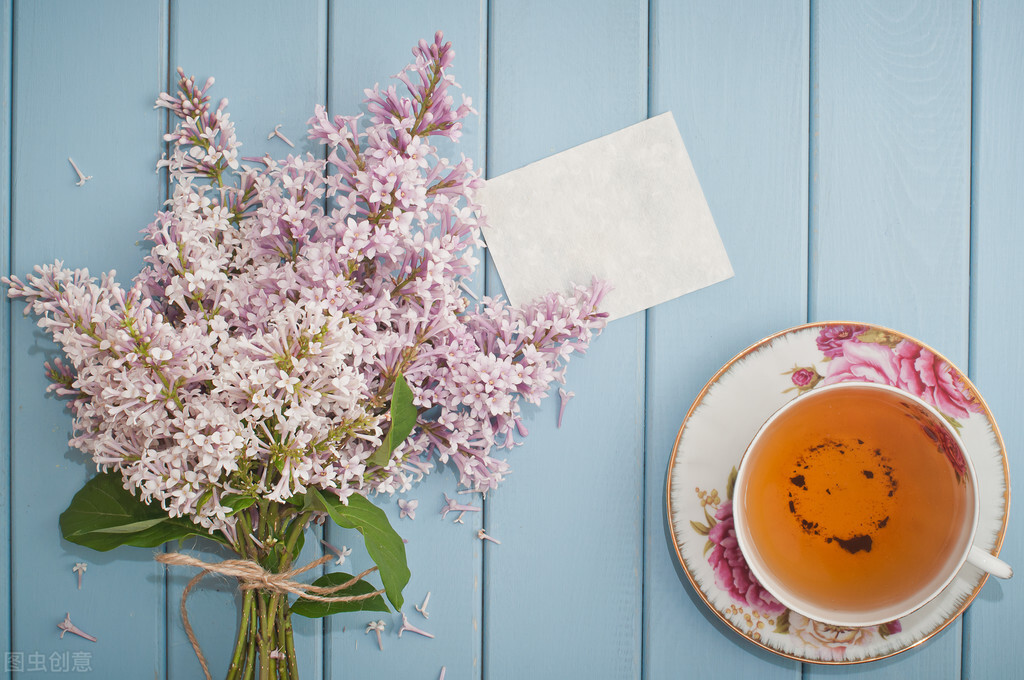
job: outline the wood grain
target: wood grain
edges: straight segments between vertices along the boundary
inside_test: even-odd
[[[644,314],[634,314],[611,324],[585,357],[573,356],[565,388],[577,394],[568,406],[561,429],[556,428],[558,401],[556,392],[538,409],[526,409],[529,437],[508,456],[514,472],[506,484],[487,499],[486,528],[504,543],[485,548],[484,676],[491,679],[537,677],[639,678],[641,670],[644,363]],[[492,6],[489,80],[488,177],[495,175],[646,119],[647,2],[608,2],[498,3]],[[500,293],[498,276],[489,268],[488,294]],[[624,216],[624,237],[628,239],[628,216]]]
[[[159,157],[162,116],[150,108],[166,74],[167,17],[164,3],[108,2],[101,13],[88,4],[17,3],[14,16],[13,107],[12,243],[11,270],[23,276],[34,266],[62,258],[71,267],[89,267],[94,274],[117,268],[125,281],[141,267],[138,231],[149,222],[162,194],[160,180],[153,170]],[[90,668],[97,677],[119,677],[128,664],[146,677],[164,670],[164,572],[147,551],[128,548],[100,554],[61,540],[56,519],[95,468],[80,452],[67,448],[71,421],[62,402],[46,394],[41,362],[55,355],[55,347],[34,325],[33,320],[17,313],[11,327],[12,379],[11,407],[12,513],[13,651],[23,653],[27,671],[30,654],[43,655],[46,669],[51,669],[51,655],[79,651],[90,654]],[[68,611],[74,623],[103,642],[94,643],[70,636],[59,640],[56,626]],[[72,567],[77,560],[89,563],[82,590],[78,590]],[[81,187],[67,159],[70,155],[92,180]]]
[[[0,0],[0,93],[0,178],[0,271],[9,274],[12,234],[10,218],[11,202],[11,161],[12,85],[11,81],[13,57],[13,0]],[[0,513],[9,519],[11,515],[10,457],[10,440],[11,350],[10,344],[11,332],[12,306],[5,294],[0,294]],[[0,651],[11,652],[11,579],[0,579],[0,612],[7,612],[8,616],[0,616]],[[0,565],[10,565],[10,520],[0,522]]]
[[[735,278],[649,310],[646,490],[644,665],[646,678],[671,677],[684,667],[695,677],[799,678],[800,665],[760,650],[722,625],[692,590],[674,555],[665,510],[665,475],[675,435],[693,399],[716,370],[738,352],[763,337],[806,320],[808,9],[807,2],[718,4],[654,2],[651,68],[651,115],[672,110],[736,273]]]
[[[1024,397],[1018,387],[1024,379],[1024,361],[1015,349],[1024,332],[1024,319],[1019,312],[1024,301],[1024,274],[1019,261],[1024,249],[1024,233],[1019,227],[1024,204],[1021,181],[1024,176],[1024,124],[1019,114],[1024,104],[1024,58],[1018,40],[1024,29],[1024,19],[1019,2],[986,0],[975,5],[974,32],[972,221],[973,225],[971,295],[971,377],[997,418],[1009,458],[1011,483],[1019,476],[1024,458],[1024,429],[1018,416],[1024,409]],[[1013,677],[1024,665],[1024,648],[1016,643],[1024,600],[1019,584],[990,579],[964,616],[964,678]],[[1010,504],[1010,517],[1001,556],[1019,569],[1024,562],[1024,532],[1019,498]]]
[[[809,308],[811,320],[844,319],[870,322],[899,329],[932,346],[960,367],[967,367],[970,220],[971,8],[964,3],[946,1],[933,3],[816,3],[812,13],[812,127]],[[954,678],[960,675],[960,621],[923,646],[856,670],[855,675],[874,678]],[[845,673],[846,669],[808,667],[806,675],[816,677]]]

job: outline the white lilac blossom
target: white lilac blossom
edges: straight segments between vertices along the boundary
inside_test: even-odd
[[[181,120],[166,138],[172,150],[158,165],[169,169],[173,195],[144,233],[151,247],[143,269],[125,289],[108,273],[98,278],[57,261],[24,278],[5,279],[11,298],[22,298],[66,354],[46,366],[52,392],[69,399],[74,418],[71,444],[89,454],[100,470],[120,472],[126,487],[144,501],[231,536],[236,518],[223,499],[237,495],[282,503],[312,487],[345,500],[353,494],[404,492],[438,463],[453,465],[464,487],[484,492],[501,482],[509,467],[495,450],[514,446],[525,432],[519,415],[522,402],[536,404],[564,379],[565,360],[585,348],[607,319],[598,309],[607,287],[598,281],[515,308],[494,297],[473,304],[463,294],[465,281],[476,270],[482,216],[473,194],[483,181],[469,158],[451,162],[438,156],[432,138],[459,139],[464,118],[475,111],[467,96],[456,104],[449,67],[453,53],[438,33],[433,43],[421,41],[394,85],[367,90],[368,123],[357,116],[331,116],[319,105],[310,120],[309,138],[326,145],[326,160],[307,154],[243,165],[226,100],[211,108],[208,81],[201,87],[179,69],[178,93],[161,95],[157,102]],[[390,427],[388,405],[399,375],[410,385],[418,415],[415,430],[384,461],[370,460]]]
[[[76,182],[76,186],[82,186],[89,180],[93,179],[93,177],[84,175],[77,165],[74,160],[69,157],[68,160],[71,165],[76,173],[79,180]]]
[[[477,537],[482,541],[490,541],[498,545],[502,544],[500,541],[488,535],[484,529],[479,529],[477,532]]]
[[[66,613],[65,619],[56,626],[61,630],[60,637],[63,640],[65,633],[69,632],[92,642],[97,642],[97,638],[91,635],[86,633],[80,629],[71,622],[69,613]]]
[[[369,622],[365,631],[365,633],[375,632],[378,645],[380,651],[383,651],[381,635],[386,626],[385,620],[378,620]]]
[[[321,544],[328,550],[337,556],[334,563],[337,566],[342,566],[345,562],[347,557],[351,555],[353,549],[343,546],[339,549],[327,541],[321,539]]]
[[[560,387],[558,391],[560,402],[557,421],[557,427],[561,428],[564,413],[569,401],[575,396],[575,392],[568,391]]]
[[[408,631],[429,638],[434,639],[434,635],[419,628],[409,623],[407,616],[404,612],[401,612],[402,624],[398,632],[398,637],[401,638],[403,632]]]
[[[442,519],[446,517],[449,512],[457,512],[461,513],[468,512],[479,512],[481,509],[477,507],[466,504],[461,504],[450,498],[444,493],[445,505],[442,507],[441,514]]]
[[[72,569],[77,575],[77,579],[78,589],[81,590],[82,582],[82,576],[87,569],[87,563],[83,562],[76,562]]]
[[[289,146],[293,148],[295,147],[295,144],[282,133],[280,132],[281,124],[275,126],[273,131],[268,135],[267,139],[269,140],[275,137],[280,139]]]
[[[421,605],[414,605],[414,607],[425,619],[429,619],[429,615],[427,611],[428,604],[430,599],[431,593],[432,592],[428,591]]]
[[[415,520],[415,515],[418,504],[418,500],[412,499],[413,500],[399,499],[398,503],[400,510],[400,518],[408,518],[411,520]]]

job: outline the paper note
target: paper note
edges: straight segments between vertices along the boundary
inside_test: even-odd
[[[613,288],[604,302],[611,319],[623,317],[733,276],[733,272],[701,187],[671,113],[666,113],[489,180],[477,195],[489,223],[482,231],[510,302],[519,305],[552,291],[567,292],[571,283],[588,284],[594,275],[610,282]]]

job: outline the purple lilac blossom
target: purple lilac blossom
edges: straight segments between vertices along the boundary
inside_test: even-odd
[[[328,146],[326,161],[309,154],[265,159],[255,168],[239,164],[238,143],[223,100],[212,110],[207,93],[213,80],[200,87],[179,69],[179,93],[161,95],[157,102],[182,120],[166,138],[173,150],[159,165],[168,168],[174,187],[169,204],[143,232],[151,245],[144,269],[123,289],[109,272],[96,280],[84,269],[68,269],[59,261],[26,277],[5,279],[11,298],[23,298],[67,356],[47,367],[53,390],[70,399],[74,432],[71,444],[89,454],[100,469],[122,473],[127,487],[147,502],[158,502],[172,516],[188,516],[209,529],[230,529],[234,521],[221,501],[226,494],[248,494],[281,502],[313,486],[346,498],[353,493],[405,491],[438,463],[454,465],[464,486],[484,492],[502,480],[509,467],[494,451],[516,445],[522,402],[537,404],[564,375],[566,359],[587,347],[608,316],[597,310],[608,287],[599,281],[516,308],[492,297],[475,307],[462,295],[460,286],[479,264],[481,210],[473,195],[483,180],[468,158],[453,164],[438,156],[431,137],[459,138],[463,118],[474,112],[469,98],[453,103],[450,46],[438,36],[413,48],[414,61],[396,77],[404,87],[366,90],[370,124],[362,128],[357,117],[331,116],[319,105],[310,121],[309,137]],[[385,433],[391,392],[398,374],[409,383],[420,418],[413,432],[382,465],[370,460]]]

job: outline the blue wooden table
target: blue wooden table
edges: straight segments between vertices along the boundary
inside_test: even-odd
[[[151,104],[179,65],[200,79],[216,75],[214,98],[227,97],[246,156],[290,151],[267,134],[277,125],[305,151],[305,122],[318,102],[336,113],[354,113],[366,88],[400,70],[416,40],[442,29],[456,50],[455,74],[480,111],[460,148],[493,176],[666,111],[673,111],[736,272],[731,280],[613,323],[567,374],[576,395],[556,429],[557,397],[528,413],[528,441],[509,455],[515,473],[460,525],[441,519],[442,494],[457,489],[452,472],[432,475],[408,495],[421,503],[415,520],[399,519],[394,500],[381,500],[407,543],[413,578],[406,591],[409,610],[430,592],[429,618],[414,621],[437,639],[395,635],[401,619],[388,615],[382,653],[366,628],[368,613],[302,622],[298,635],[304,678],[437,678],[443,665],[449,678],[800,678],[842,674],[868,678],[1009,678],[1024,675],[1024,596],[1017,581],[987,583],[966,614],[925,644],[889,659],[851,667],[823,667],[779,658],[738,637],[705,608],[675,561],[665,515],[665,477],[672,443],[688,407],[710,376],[733,355],[762,337],[809,320],[853,319],[900,329],[937,349],[970,374],[1000,424],[1014,474],[1024,461],[1022,336],[1024,171],[1024,9],[1016,0],[892,2],[638,0],[429,2],[121,0],[78,2],[0,0],[0,270],[21,275],[56,257],[98,273],[115,267],[125,281],[142,266],[138,235],[166,195],[165,177],[153,173],[167,121]],[[71,421],[61,402],[45,395],[41,362],[53,350],[20,308],[3,303],[0,497],[0,571],[0,642],[6,671],[19,658],[27,678],[86,671],[103,678],[199,678],[198,664],[183,631],[177,605],[189,572],[163,569],[143,548],[97,554],[61,540],[56,518],[92,471],[82,455],[67,446]],[[227,580],[207,579],[188,605],[216,675],[222,674],[236,623],[234,587]],[[1013,507],[1002,556],[1024,566],[1024,524]],[[100,642],[57,636],[65,612]],[[478,289],[500,290],[493,268],[478,276]],[[336,545],[361,543],[334,528],[325,537]],[[94,178],[79,188],[68,157]],[[89,563],[81,591],[71,568],[79,560]],[[479,527],[501,541],[499,546],[476,539]],[[319,555],[318,541],[307,541],[307,558]]]

